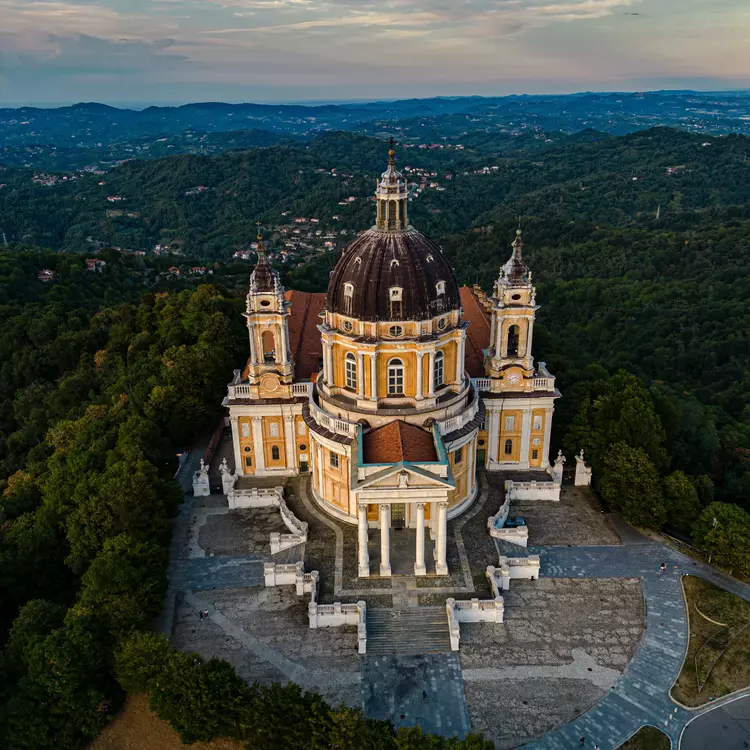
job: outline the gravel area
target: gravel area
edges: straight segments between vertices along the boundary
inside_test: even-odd
[[[609,519],[591,489],[564,485],[561,492],[560,502],[542,501],[515,501],[511,507],[511,515],[523,515],[529,528],[529,545],[571,545],[575,546],[616,545],[620,544],[620,538],[614,530]]]
[[[486,739],[493,740],[499,750],[517,747],[525,742],[542,735],[556,726],[568,722],[586,710],[603,696],[604,691],[592,684],[579,680],[546,678],[522,681],[465,682],[464,688],[473,730],[483,733]]]
[[[208,516],[200,529],[198,540],[199,545],[207,554],[222,555],[270,554],[270,536],[272,532],[288,533],[277,508],[263,508],[239,509],[220,514]]]

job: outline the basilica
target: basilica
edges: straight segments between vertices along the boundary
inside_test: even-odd
[[[249,336],[249,357],[243,370],[236,370],[227,395],[237,482],[257,482],[257,478],[309,474],[312,495],[323,512],[358,527],[358,576],[390,576],[390,530],[407,527],[416,531],[413,574],[448,574],[446,555],[447,521],[469,509],[478,493],[477,469],[535,471],[545,479],[555,398],[561,396],[543,362],[535,363],[531,352],[537,303],[531,273],[524,261],[521,231],[517,231],[508,261],[501,267],[490,298],[479,288],[459,287],[440,247],[409,224],[409,190],[390,146],[388,166],[376,186],[376,224],[344,248],[324,295],[285,290],[266,259],[261,236],[258,242],[258,260],[250,278],[245,314]],[[379,564],[370,566],[367,536],[377,528],[380,540]],[[426,535],[434,544],[432,559],[425,559]]]

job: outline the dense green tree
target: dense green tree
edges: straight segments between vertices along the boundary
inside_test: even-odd
[[[161,607],[166,587],[165,572],[165,553],[163,548],[154,544],[138,542],[126,533],[106,540],[103,548],[94,559],[82,578],[79,599],[70,612],[74,616],[86,615],[101,622],[102,626],[118,638],[132,630],[145,628],[149,620],[157,614]]]
[[[693,534],[696,545],[710,554],[715,562],[745,576],[750,574],[750,514],[732,504],[714,502],[705,508],[693,526]]]
[[[670,526],[684,533],[689,533],[693,522],[697,519],[701,510],[700,500],[695,486],[688,476],[678,469],[665,477],[663,481],[663,487],[664,497],[667,509],[667,518]]]
[[[601,493],[603,498],[611,508],[620,512],[624,519],[635,526],[658,529],[663,525],[667,518],[667,511],[658,473],[644,449],[632,447],[623,442],[613,444],[604,459],[602,468]]]

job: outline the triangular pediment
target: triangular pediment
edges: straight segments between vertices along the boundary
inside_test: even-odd
[[[352,489],[373,489],[377,488],[390,489],[403,489],[432,487],[454,489],[455,485],[451,477],[442,477],[431,472],[427,469],[404,463],[395,463],[358,482]]]

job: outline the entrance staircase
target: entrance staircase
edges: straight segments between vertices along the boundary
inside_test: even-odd
[[[367,654],[418,654],[447,652],[451,650],[446,610],[445,607],[421,607],[405,609],[368,609],[366,617],[367,639]]]

